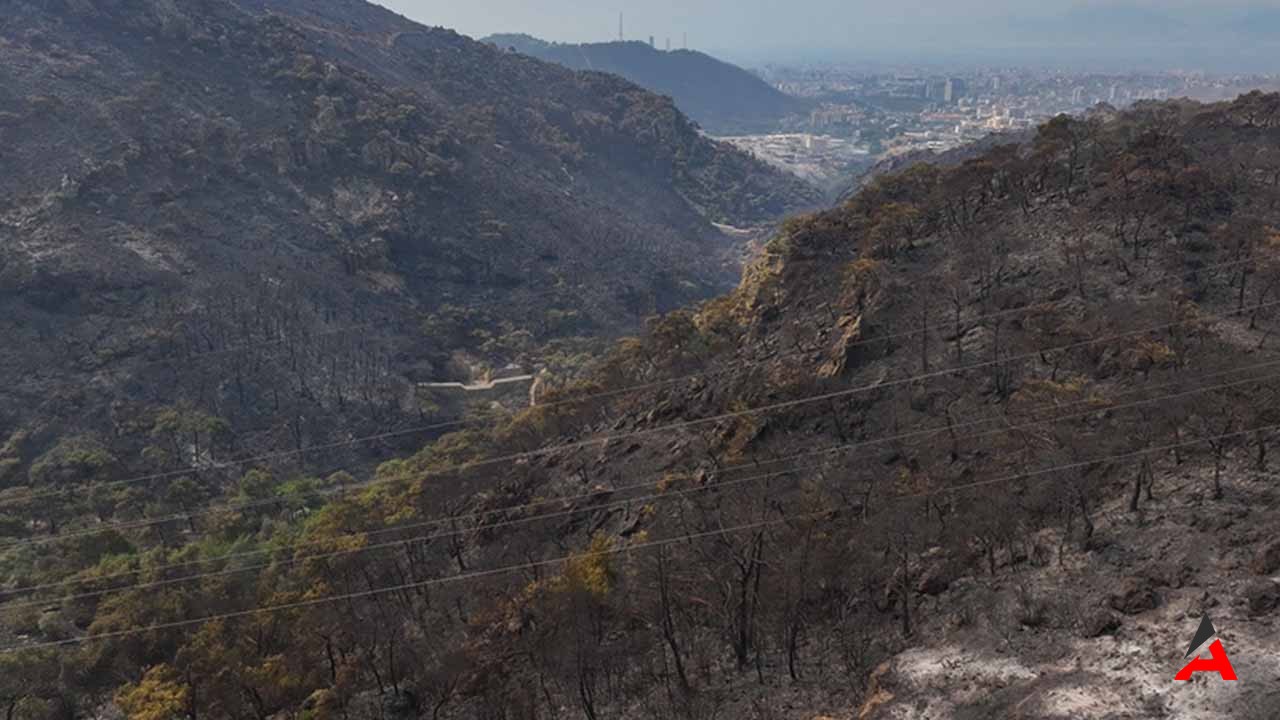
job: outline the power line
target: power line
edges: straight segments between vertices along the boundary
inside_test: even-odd
[[[1018,361],[1040,359],[1046,354],[1070,350],[1215,318],[1220,319],[1247,312],[1239,309],[1216,315],[1208,315],[1089,339],[968,365],[944,369],[766,405],[650,428],[619,433],[436,469],[431,472],[438,474],[466,470],[528,459],[634,437],[638,437],[805,405],[809,403],[846,397],[864,392],[900,386],[920,381]],[[324,490],[308,493],[301,493],[292,498],[273,497],[268,499],[225,504],[159,518],[113,523],[45,538],[37,538],[0,545],[0,552],[19,547],[47,544],[67,539],[117,530],[126,530],[179,520],[186,520],[212,513],[273,505],[308,497],[320,497],[333,494]],[[343,493],[373,485],[381,481],[374,479],[346,486],[337,492]],[[1263,307],[1280,305],[1279,299],[1247,310],[1252,312]]]
[[[753,482],[821,467],[821,466],[795,468],[674,491],[613,501],[599,505],[571,509],[441,532],[361,547],[290,558],[280,561],[215,571],[64,596],[0,605],[0,613],[8,611],[97,597],[104,595],[171,585],[210,578],[251,572],[313,561],[402,547],[460,535],[621,508],[641,502],[675,499],[702,492],[717,491]],[[91,582],[97,578],[78,581]]]
[[[440,518],[375,530],[348,533],[333,539],[360,537],[365,538],[468,520],[481,519],[494,515],[578,500],[590,500],[606,492],[621,492],[660,484],[662,480],[628,485],[489,510]],[[971,427],[1006,418],[995,416],[952,425],[947,424],[891,436],[843,444],[764,461],[756,460],[726,467],[722,472],[765,466],[788,460],[850,450],[864,447],[939,434],[960,428]],[[260,556],[281,550],[325,544],[328,539],[292,544],[284,547],[225,554],[201,560],[173,563],[84,579],[72,579],[0,592],[0,596],[35,591],[90,581],[98,581],[138,574],[147,570],[156,571],[179,569],[220,561]],[[1126,404],[1109,406],[1108,410],[1116,410],[1269,379],[1274,375],[1198,388],[1194,390]],[[1097,412],[1098,408],[1092,408],[1086,413],[1057,417],[1020,426],[1014,426],[962,438],[967,440],[998,433],[1011,432],[1033,425],[1090,415]],[[1280,364],[1280,359],[1268,362],[1200,375],[1203,379],[1255,370]],[[1182,384],[1181,380],[1130,389],[1118,394],[1122,396]],[[1091,405],[1095,399],[1088,398],[1061,405],[1043,405],[1037,409],[1063,409],[1078,405]]]
[[[666,500],[711,490],[715,491],[799,472],[826,469],[827,465],[813,465],[718,482],[695,488],[611,501],[602,505],[571,509],[409,538],[378,544],[293,558],[237,568],[233,568],[62,596],[0,605],[1,612],[95,597],[133,590],[165,586],[330,558],[400,547],[459,535],[618,508],[641,502]],[[933,428],[797,454],[756,463],[756,467],[816,455],[823,455],[873,445],[953,431],[957,428],[982,424],[1001,418],[986,418],[964,424]],[[604,493],[599,491],[594,493],[490,510],[483,513],[464,515],[390,528],[372,533],[354,533],[309,544],[321,544],[346,537],[363,537],[438,525],[579,499],[590,499]],[[1259,378],[1249,378],[1107,407],[1112,412],[1273,379],[1280,377],[1276,374]],[[1038,426],[1091,416],[1099,412],[1097,407],[1084,412],[1044,419],[957,438],[957,442],[1016,432]],[[609,489],[610,493],[661,485],[660,481]],[[107,579],[100,576],[43,586],[47,588],[80,582],[87,583]],[[295,546],[254,552],[253,554],[267,554]],[[175,566],[145,568],[153,572],[169,569]],[[7,592],[33,591],[41,588],[30,587]],[[1244,368],[1209,375],[1226,374],[1254,368]],[[1279,359],[1262,365],[1280,365]],[[744,464],[729,470],[750,466]],[[1072,404],[1090,403],[1086,400]],[[141,569],[126,574],[137,574]]]
[[[307,454],[438,430],[512,417],[519,412],[501,411],[493,413],[392,431],[286,451],[279,451],[217,463],[212,467],[196,465],[123,479],[92,484],[93,488],[108,488],[180,476],[207,470],[218,470],[299,456]],[[643,391],[700,378],[714,377],[744,369],[772,364],[789,357],[807,355],[810,351],[797,351],[759,361],[735,363],[719,370],[699,372],[541,404],[539,408],[551,408],[581,403]],[[928,331],[952,327],[952,322],[935,325],[925,325],[917,329],[853,341],[847,344],[847,348],[911,337]],[[965,322],[971,324],[1005,316],[1031,312],[1059,305],[1061,300],[990,313],[970,318]],[[70,493],[80,486],[53,488],[0,499],[0,503],[13,503]],[[1198,268],[1190,272],[1201,272],[1254,261],[1248,258]],[[1274,303],[1268,303],[1251,308],[1237,310],[1236,313],[1255,312]],[[1166,273],[1163,278],[1176,273]]]
[[[527,503],[523,505],[508,506],[468,515],[459,515],[407,525],[399,525],[395,528],[387,528],[358,533],[354,536],[376,536],[408,529],[427,527],[452,521],[482,518],[502,512],[509,512],[574,500],[588,500],[600,494],[600,490],[575,496],[564,496],[542,501]],[[884,442],[898,441],[923,434],[946,432],[949,429],[969,427],[1001,419],[996,416],[992,418],[984,418],[954,425],[921,430],[885,438],[879,438],[859,442],[818,451],[811,451],[804,454],[784,457],[780,459],[745,462],[741,464],[728,466],[722,471],[731,471],[763,465],[771,465],[775,462],[837,450],[843,448],[856,447]],[[299,547],[306,547],[310,544],[321,544],[313,542],[311,543],[296,543],[280,548],[233,553],[226,553],[206,559],[162,565],[146,570],[163,570],[189,568],[194,565],[202,565],[222,560],[234,560],[263,555],[280,550],[295,550]],[[1210,373],[1197,375],[1202,379],[1247,372],[1280,364],[1280,360],[1273,360],[1261,363]],[[0,588],[0,597],[21,592],[29,592],[76,583],[89,582],[83,579],[73,579],[62,582],[41,584],[4,591]],[[1127,389],[1119,394],[1120,396],[1131,395],[1136,392],[1173,386],[1182,383],[1181,379],[1163,383],[1158,383],[1138,388]],[[111,579],[141,573],[141,570],[130,570],[108,575],[100,575],[92,580]],[[1092,404],[1092,397],[1084,400],[1074,401],[1064,405],[1055,405],[1046,409],[1061,409],[1075,405],[1085,405]],[[609,488],[609,492],[620,492],[639,487],[650,487],[654,483],[642,483],[637,485]],[[1242,382],[1258,382],[1262,379],[1250,378]],[[342,537],[353,537],[352,533]],[[1110,409],[1115,410],[1117,406],[1110,406]],[[1201,389],[1215,389],[1223,386],[1218,387]]]
[[[156,631],[182,628],[214,621],[241,618],[362,598],[438,585],[468,581],[544,566],[561,564],[577,559],[618,554],[625,552],[663,546],[805,520],[828,518],[834,513],[857,506],[852,502],[814,512],[749,523],[736,526],[660,540],[636,543],[623,548],[612,548],[484,570],[349,593],[256,607],[244,610],[101,633],[96,635],[23,645],[0,646],[0,654],[5,654],[105,640]],[[1269,425],[1235,432],[1219,434],[1145,450],[1075,462],[917,493],[902,494],[882,499],[885,503],[949,494],[1069,470],[1170,451],[1174,449],[1279,428],[1280,425]]]
[[[392,439],[409,435],[512,417],[519,412],[501,411],[467,418],[440,422],[291,450],[274,452],[218,463],[212,467],[195,465],[117,480],[92,484],[92,488],[109,488],[180,476],[207,470],[216,470],[282,459],[366,443]],[[648,390],[700,378],[713,377],[753,367],[766,365],[788,357],[809,354],[804,351],[797,351],[766,360],[732,365],[718,370],[694,373],[541,404],[534,407],[545,409],[577,404]],[[11,503],[67,494],[82,486],[54,488],[0,499],[0,503]],[[863,339],[847,344],[850,348],[868,344],[914,336],[928,329],[940,329],[942,325]],[[1056,303],[1042,304],[1007,310],[971,318],[970,323],[1011,315],[1030,312],[1050,306]]]

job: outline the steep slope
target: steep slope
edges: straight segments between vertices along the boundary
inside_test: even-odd
[[[538,347],[558,337],[617,335],[647,315],[707,296],[733,283],[741,247],[715,230],[712,221],[751,227],[813,201],[813,191],[729,148],[707,140],[666,100],[611,76],[580,77],[560,67],[500,52],[445,30],[425,29],[368,3],[128,0],[3,2],[0,23],[0,312],[7,341],[0,350],[0,441],[17,436],[20,474],[59,441],[85,433],[127,465],[151,440],[151,419],[164,407],[216,421],[221,452],[317,444],[337,430],[357,432],[420,420],[409,382],[460,374],[449,364],[459,351],[494,363],[535,358]]]
[[[750,72],[700,52],[685,50],[660,51],[642,42],[616,42],[581,44],[550,43],[526,35],[505,34],[486,37],[484,42],[581,71],[585,70],[616,74],[653,91],[673,98],[677,107],[715,136],[775,131],[787,116],[805,112],[807,107],[804,101],[785,95]]]
[[[35,506],[10,533],[50,544],[46,552],[15,544],[0,556],[11,587],[31,587],[7,605],[18,663],[3,692],[69,714],[108,698],[134,713],[176,714],[193,701],[207,719],[296,712],[314,717],[836,717],[1058,717],[1117,715],[1268,718],[1274,711],[1275,612],[1280,609],[1274,463],[1280,359],[1272,333],[1280,303],[1280,95],[1251,94],[1227,105],[1146,104],[1112,118],[1054,119],[1024,144],[999,147],[947,169],[921,165],[879,177],[841,207],[786,223],[734,293],[654,322],[643,338],[621,342],[586,381],[560,387],[531,410],[446,437],[362,483],[306,494],[289,485],[271,493],[260,472],[247,474],[240,494],[278,502],[140,520],[117,498],[73,497],[71,521],[56,526]],[[1171,684],[1198,616],[1210,610],[1254,681],[1223,688]],[[103,519],[142,523],[102,529]]]
[[[861,190],[879,177],[904,171],[914,165],[923,164],[944,168],[954,167],[966,161],[980,157],[994,148],[1004,145],[1022,145],[1033,139],[1035,135],[1034,130],[1014,132],[993,133],[983,138],[943,152],[938,152],[931,150],[918,150],[886,158],[877,162],[870,168],[854,177],[853,182],[847,187],[839,188],[838,205],[850,201]]]

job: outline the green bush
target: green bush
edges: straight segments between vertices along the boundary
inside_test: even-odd
[[[100,476],[117,464],[117,458],[113,455],[99,442],[89,436],[76,436],[62,441],[35,461],[29,472],[30,478],[35,485],[46,485],[80,483],[88,482]]]

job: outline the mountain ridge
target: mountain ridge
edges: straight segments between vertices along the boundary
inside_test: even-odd
[[[698,51],[679,49],[662,51],[638,41],[622,41],[576,44],[553,43],[520,33],[487,36],[481,41],[578,70],[617,74],[651,90],[673,98],[678,107],[713,135],[731,135],[775,131],[788,116],[807,112],[808,106],[804,101],[786,95],[746,70]]]

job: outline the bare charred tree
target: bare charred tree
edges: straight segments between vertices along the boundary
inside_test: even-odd
[[[967,277],[957,268],[953,268],[946,274],[941,282],[941,293],[945,300],[951,319],[955,361],[957,365],[963,364],[964,357],[963,346],[965,328],[963,319],[965,311],[971,300],[971,287]]]
[[[928,373],[930,369],[929,359],[930,341],[929,329],[932,319],[930,313],[932,308],[933,290],[930,284],[918,289],[917,299],[919,323],[921,372]]]
[[[1243,312],[1250,278],[1259,271],[1253,260],[1256,252],[1269,236],[1268,228],[1260,219],[1252,217],[1239,217],[1222,226],[1215,231],[1213,238],[1218,246],[1223,249],[1233,265],[1231,274],[1233,278],[1232,284],[1236,290],[1236,312]]]
[[[658,594],[657,621],[664,641],[671,655],[682,697],[686,698],[691,694],[692,688],[685,665],[685,653],[681,646],[680,633],[676,620],[677,610],[672,585],[671,573],[665,547],[659,547],[656,557],[656,582]]]
[[[1074,216],[1071,220],[1068,232],[1059,242],[1058,250],[1076,292],[1081,300],[1087,300],[1086,285],[1091,274],[1094,270],[1096,249],[1091,238],[1092,229],[1084,214]]]
[[[1212,498],[1217,501],[1223,497],[1221,478],[1226,466],[1227,457],[1231,450],[1238,445],[1241,439],[1243,405],[1229,393],[1220,393],[1205,398],[1198,405],[1198,414],[1202,438],[1211,451],[1213,462],[1212,487]]]

